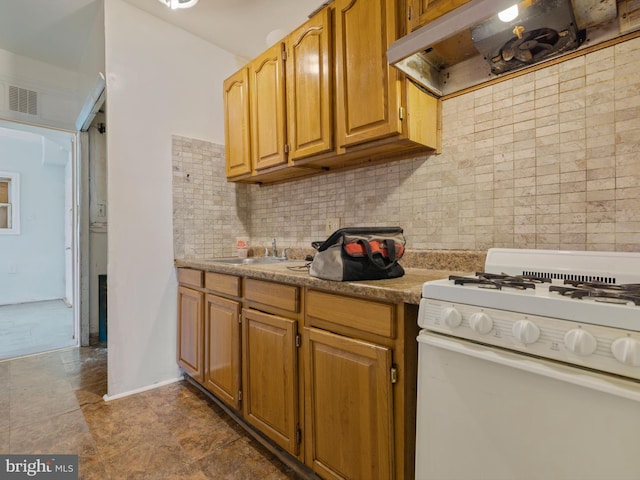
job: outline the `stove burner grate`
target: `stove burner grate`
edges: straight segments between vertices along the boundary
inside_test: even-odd
[[[565,285],[572,285],[571,287],[563,286],[550,286],[549,291],[558,293],[563,296],[578,299],[592,299],[596,301],[609,303],[624,304],[630,302],[636,305],[640,305],[640,285],[636,284],[630,284],[612,285],[589,282],[581,282],[565,281]]]
[[[610,284],[602,282],[584,281],[568,280],[564,280],[564,285],[571,285],[577,288],[593,288],[611,290],[629,292],[636,292],[640,295],[640,284]]]
[[[477,276],[482,278],[502,280],[519,282],[522,281],[527,281],[535,283],[551,283],[551,279],[547,277],[539,275],[527,274],[517,275],[499,274],[495,274],[483,272],[476,272]]]
[[[540,281],[540,280],[518,276],[512,276],[501,274],[490,274],[482,272],[477,272],[476,277],[454,276],[456,275],[449,276],[449,280],[454,281],[454,284],[459,285],[476,285],[480,288],[489,288],[501,290],[503,287],[510,288],[514,288],[522,290],[530,289],[535,289],[535,281]]]

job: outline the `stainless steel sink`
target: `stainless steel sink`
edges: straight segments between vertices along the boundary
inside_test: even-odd
[[[238,265],[265,264],[272,263],[282,263],[288,261],[287,259],[283,259],[270,257],[257,257],[241,258],[234,257],[230,258],[215,258],[208,260],[215,263],[220,263]]]

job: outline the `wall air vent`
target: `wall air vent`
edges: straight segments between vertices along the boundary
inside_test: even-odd
[[[33,115],[38,115],[38,92],[11,85],[9,85],[9,110],[11,111]]]

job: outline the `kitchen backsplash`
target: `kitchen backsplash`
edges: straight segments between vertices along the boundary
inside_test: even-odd
[[[224,147],[204,142],[174,137],[174,195],[177,199],[173,224],[177,235],[176,257],[182,253],[211,255],[223,244],[226,256],[234,254],[235,236],[250,235],[252,245],[269,245],[274,236],[282,247],[309,247],[309,242],[326,238],[325,220],[339,218],[343,226],[366,225],[401,225],[405,230],[408,248],[484,250],[492,246],[532,248],[640,251],[640,39],[635,39],[472,92],[443,102],[442,153],[264,187],[230,184],[224,181]],[[193,198],[195,208],[187,207]],[[198,241],[191,241],[192,231]]]
[[[239,185],[226,182],[224,163],[224,146],[184,137],[174,136],[172,140],[173,172],[173,214],[174,254],[176,258],[189,257],[208,258],[235,255],[235,237],[248,236],[249,229],[248,220],[249,194],[247,185]]]

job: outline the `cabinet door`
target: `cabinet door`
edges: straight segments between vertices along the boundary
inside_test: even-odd
[[[241,307],[239,302],[212,295],[206,295],[205,332],[205,355],[204,386],[219,398],[235,409],[239,409],[240,371],[240,315]]]
[[[290,150],[289,155],[293,160],[320,153],[328,152],[333,149],[333,101],[331,84],[333,80],[333,57],[331,53],[331,43],[330,16],[329,9],[324,9],[288,36],[287,45],[286,74],[287,94],[287,127]]]
[[[287,164],[287,158],[285,150],[286,127],[285,122],[285,81],[283,61],[282,57],[283,45],[278,43],[251,62],[250,69],[251,112],[252,128],[251,134],[252,142],[253,168],[257,170]]]
[[[337,335],[312,328],[305,330],[305,404],[306,420],[305,425],[306,461],[321,477],[329,479],[390,479],[394,477],[393,405],[390,373],[391,365],[391,350],[386,347]]]
[[[470,1],[471,0],[408,0],[408,9],[407,9],[409,32],[441,16]]]
[[[225,124],[226,166],[226,177],[232,177],[251,173],[250,122],[249,81],[248,69],[244,68],[225,80],[223,87],[224,96]]]
[[[180,366],[186,373],[198,381],[202,383],[203,375],[203,337],[204,333],[203,310],[203,293],[182,286],[178,286],[178,338],[177,359]]]
[[[299,422],[298,415],[297,360],[296,343],[297,325],[296,321],[248,309],[243,309],[243,410],[245,419],[290,453],[298,455],[298,436]]]
[[[397,70],[388,64],[386,54],[387,47],[397,38],[396,0],[335,0],[336,44],[336,95],[337,103],[338,147],[344,147],[396,134],[402,133],[402,123],[400,117],[401,88]]]

